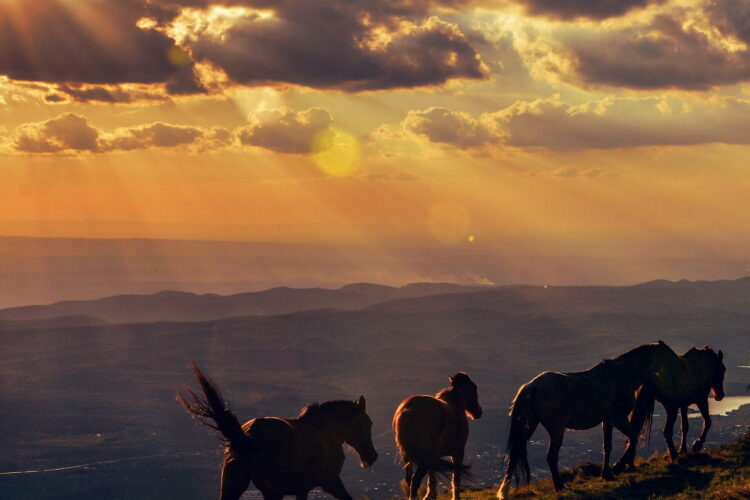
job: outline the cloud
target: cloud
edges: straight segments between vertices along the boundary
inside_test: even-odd
[[[662,4],[666,0],[516,0],[519,4],[523,5],[528,13],[532,15],[545,16],[566,20],[581,18],[602,19],[621,16],[633,10],[645,7],[654,4]]]
[[[728,36],[732,36],[750,45],[750,3],[736,0],[709,0],[705,7],[705,11],[712,24],[722,33]]]
[[[99,131],[90,126],[85,118],[75,114],[69,113],[44,122],[27,124],[20,126],[16,129],[14,140],[14,147],[19,151],[31,153],[50,153],[68,150],[94,152],[99,150]]]
[[[212,65],[225,73],[232,82],[247,85],[294,84],[317,88],[335,88],[351,91],[371,90],[439,85],[456,78],[481,79],[488,74],[478,52],[458,26],[430,15],[430,2],[422,1],[385,0],[378,2],[359,0],[290,0],[275,2],[257,0],[243,2],[245,10],[207,10],[183,9],[179,15],[157,27],[189,50],[196,61]],[[464,3],[442,1],[434,4],[452,6]]]
[[[567,104],[556,98],[519,101],[498,111],[483,114],[475,118],[470,115],[437,108],[410,112],[400,125],[403,129],[415,131],[424,139],[433,143],[448,144],[461,149],[469,149],[486,146],[553,149],[564,150],[627,148],[657,146],[679,146],[711,143],[750,144],[750,100],[734,98],[716,98],[705,100],[687,100],[650,97],[646,98],[609,97],[601,100],[578,105]],[[599,171],[583,172],[576,169],[563,169],[556,172],[559,176],[596,175]]]
[[[242,145],[260,147],[282,153],[291,153],[302,154],[310,152],[315,136],[330,127],[333,122],[331,115],[326,110],[319,108],[312,108],[302,111],[295,111],[288,108],[280,108],[271,110],[262,111],[251,114],[250,118],[251,124],[241,128],[236,133]]]
[[[15,80],[60,83],[116,84],[123,83],[165,84],[172,93],[196,92],[201,90],[192,73],[192,64],[188,61],[183,64],[177,64],[169,57],[176,44],[161,32],[140,29],[136,22],[148,12],[146,3],[138,0],[79,0],[72,2],[61,0],[34,0],[35,1],[0,2],[0,72]]]
[[[675,99],[671,101],[657,98],[608,98],[603,100],[575,106],[563,103],[557,99],[542,99],[534,101],[521,101],[492,115],[506,134],[505,144],[520,147],[541,147],[553,149],[597,149],[700,144],[711,143],[750,144],[750,135],[745,131],[750,129],[750,101],[729,98],[721,100],[691,102]]]
[[[146,125],[117,129],[110,133],[105,133],[90,125],[85,117],[70,112],[43,122],[25,124],[16,128],[12,141],[14,149],[21,152],[30,153],[82,152],[101,153],[116,151],[128,151],[151,148],[172,148],[180,146],[193,146],[201,150],[217,149],[228,145],[234,140],[231,132],[223,128],[205,129],[197,127],[171,125],[158,122]]]
[[[80,102],[125,103],[130,103],[147,100],[164,100],[168,98],[165,94],[141,89],[124,88],[120,86],[82,85],[76,85],[62,84],[57,86],[56,91],[68,97],[74,101]],[[57,94],[51,94],[45,97],[45,100],[57,102],[66,98]]]
[[[668,89],[705,90],[715,86],[736,84],[750,79],[750,50],[745,46],[732,46],[728,40],[715,37],[712,33],[713,26],[696,23],[685,23],[675,15],[659,14],[646,25],[638,24],[615,30],[569,30],[559,39],[564,45],[573,68],[573,75],[567,75],[568,79],[586,85],[603,85],[643,90]],[[746,36],[747,32],[735,20],[724,19],[720,24],[726,32],[738,36]],[[744,28],[750,29],[750,22]]]
[[[463,149],[482,146],[486,144],[500,142],[497,134],[492,128],[492,123],[484,123],[481,119],[476,119],[467,113],[457,112],[442,108],[433,107],[422,111],[410,111],[402,123],[404,129],[425,137],[432,142],[452,145]]]

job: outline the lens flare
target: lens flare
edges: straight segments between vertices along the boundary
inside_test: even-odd
[[[361,158],[361,149],[359,141],[354,135],[336,128],[330,127],[314,136],[312,147],[312,157],[317,166],[328,175],[339,177],[351,175],[359,169]]]

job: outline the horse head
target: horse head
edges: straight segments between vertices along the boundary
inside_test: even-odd
[[[710,352],[712,361],[711,382],[711,391],[716,401],[721,401],[725,396],[723,384],[726,368],[723,362],[723,353],[720,349],[717,354],[706,346],[705,349]]]
[[[373,444],[371,434],[372,422],[366,412],[366,401],[363,395],[354,403],[356,409],[350,421],[349,428],[345,436],[345,442],[351,446],[359,454],[362,467],[368,467],[373,465],[378,456]]]
[[[465,402],[465,407],[467,415],[473,419],[479,419],[482,415],[482,409],[478,401],[477,386],[466,373],[460,372],[449,378],[453,389],[462,395]]]

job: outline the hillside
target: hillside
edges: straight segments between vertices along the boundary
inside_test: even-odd
[[[678,464],[670,464],[662,454],[657,454],[646,460],[640,460],[635,471],[618,475],[614,481],[604,482],[599,477],[599,464],[586,463],[574,469],[564,471],[563,476],[566,482],[566,487],[562,495],[555,495],[549,479],[536,480],[527,487],[512,491],[512,499],[521,499],[631,500],[683,500],[690,499],[717,500],[750,499],[750,433],[739,440],[707,450],[703,453],[682,458]],[[487,489],[467,491],[463,498],[478,500],[495,500],[496,487]]]
[[[447,293],[459,293],[481,290],[482,287],[464,286],[446,283],[417,283],[396,287],[365,283],[356,283],[335,289],[278,287],[262,291],[229,295],[209,294],[200,294],[178,291],[166,291],[145,295],[119,295],[90,300],[63,301],[47,305],[37,305],[0,309],[0,321],[40,321],[66,317],[82,317],[95,318],[101,322],[120,323],[142,323],[162,321],[204,321],[230,317],[256,315],[276,315],[308,310],[332,308],[349,310],[362,308],[386,301]],[[86,326],[84,323],[69,326]]]
[[[663,339],[678,352],[706,343],[725,352],[727,396],[746,396],[750,350],[750,281],[729,282],[658,282],[632,287],[510,287],[434,295],[419,299],[406,298],[359,310],[320,309],[281,315],[257,315],[200,321],[97,324],[95,319],[106,315],[93,303],[88,315],[26,321],[8,318],[0,321],[0,401],[4,402],[0,424],[0,473],[87,465],[75,470],[0,476],[2,500],[114,500],[175,498],[194,500],[215,497],[220,458],[215,438],[199,426],[174,401],[175,391],[192,381],[186,365],[193,359],[217,381],[240,419],[268,415],[293,416],[307,403],[366,395],[375,444],[382,457],[372,469],[358,469],[356,460],[347,460],[344,477],[354,496],[381,499],[396,492],[401,473],[397,464],[390,424],[395,406],[409,394],[434,393],[447,383],[448,374],[466,370],[477,383],[485,416],[472,423],[468,451],[477,485],[488,486],[500,476],[509,405],[518,387],[543,370],[578,371],[641,344]],[[567,467],[600,457],[601,430],[567,433],[560,466]],[[723,416],[716,415],[709,438],[711,446],[735,440],[750,419],[750,404]],[[545,436],[541,433],[528,448],[533,470],[544,470]],[[153,303],[142,311],[159,311],[160,296]]]

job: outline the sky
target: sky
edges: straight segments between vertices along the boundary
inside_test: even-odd
[[[750,1],[741,0],[0,0],[0,235],[105,238],[159,238],[357,245],[374,249],[397,245],[453,250],[474,248],[510,255],[738,259],[750,252],[750,224],[748,220],[750,115]]]

